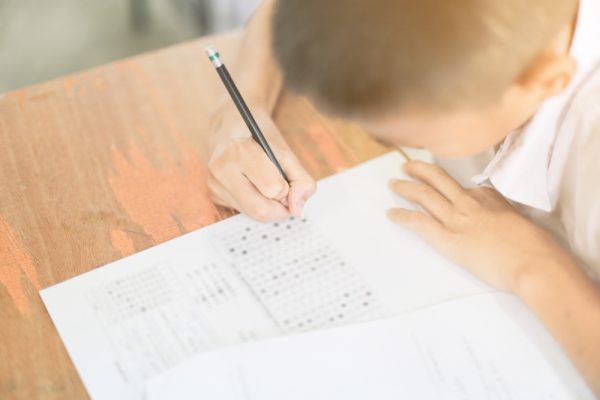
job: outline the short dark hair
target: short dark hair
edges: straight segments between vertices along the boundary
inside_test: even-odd
[[[275,57],[283,71],[285,84],[294,91],[311,96],[321,106],[342,115],[386,112],[404,106],[444,110],[465,106],[482,106],[495,102],[508,87],[517,80],[556,33],[574,16],[577,0],[278,0],[273,17],[273,46]]]

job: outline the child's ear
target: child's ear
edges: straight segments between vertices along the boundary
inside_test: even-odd
[[[554,96],[565,90],[571,81],[577,69],[577,61],[568,53],[558,54],[546,54],[541,56],[534,63],[518,80],[518,84],[525,90],[537,96],[541,100]]]

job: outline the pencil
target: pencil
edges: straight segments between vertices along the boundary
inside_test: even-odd
[[[247,105],[223,62],[221,61],[219,52],[212,46],[205,48],[205,52],[217,71],[222,81],[251,133],[252,137],[260,146],[285,180],[289,183],[289,179],[275,156],[266,139],[260,129]]]
[[[413,160],[411,158],[407,153],[401,146],[397,146],[397,149],[400,153],[405,159],[408,162]]]

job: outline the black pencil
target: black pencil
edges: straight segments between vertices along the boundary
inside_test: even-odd
[[[261,147],[286,181],[289,182],[288,178],[273,152],[246,104],[243,98],[224,64],[221,60],[218,52],[212,45],[204,49],[209,59],[215,67],[220,77],[253,137],[253,138]]]

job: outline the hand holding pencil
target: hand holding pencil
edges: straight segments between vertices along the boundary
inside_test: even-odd
[[[260,107],[248,107],[226,68],[217,56],[216,50],[209,48],[207,52],[223,83],[223,92],[228,93],[230,98],[222,104],[213,116],[208,146],[209,188],[214,201],[218,204],[233,208],[261,221],[272,221],[284,219],[292,215],[301,215],[305,201],[314,194],[316,187],[315,181],[304,169],[288,147],[268,112]]]

